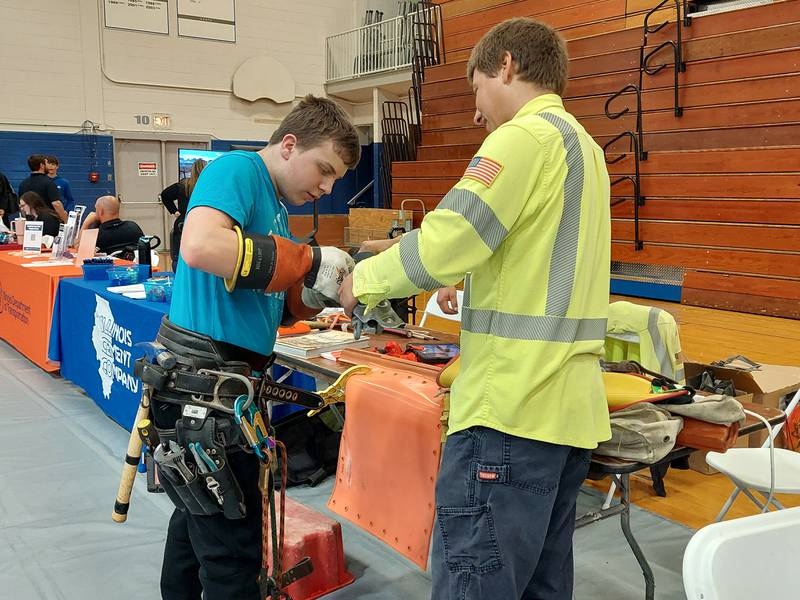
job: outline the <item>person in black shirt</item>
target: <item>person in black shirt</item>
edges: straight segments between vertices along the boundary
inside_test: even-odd
[[[59,232],[59,227],[61,223],[56,214],[52,209],[47,206],[41,196],[35,192],[31,191],[26,191],[19,199],[19,205],[20,213],[28,220],[43,222],[43,235],[57,236]]]
[[[187,214],[190,197],[199,176],[207,162],[199,158],[192,165],[190,177],[182,179],[164,189],[159,196],[167,211],[176,216],[171,235],[170,252],[173,270],[177,270],[179,251],[185,216]]]
[[[113,196],[102,196],[95,202],[95,211],[89,214],[85,220],[81,230],[95,227],[99,229],[96,245],[99,251],[108,254],[130,247],[137,246],[138,241],[144,234],[138,224],[133,221],[124,221],[119,218],[120,204],[119,200]]]
[[[18,190],[18,196],[21,198],[23,194],[29,191],[36,192],[49,208],[53,210],[61,222],[67,222],[67,215],[62,202],[56,185],[53,180],[47,174],[46,161],[46,157],[42,155],[31,155],[28,159],[28,165],[31,171],[30,176],[23,180],[20,184]]]
[[[17,196],[6,176],[0,171],[0,216],[3,222],[6,226],[10,226],[10,216],[19,212],[19,205]]]

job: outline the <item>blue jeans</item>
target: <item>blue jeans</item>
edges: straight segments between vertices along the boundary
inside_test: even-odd
[[[592,451],[516,437],[483,427],[474,427],[451,435],[447,438],[436,488],[437,516],[432,549],[432,600],[572,600],[573,564],[572,543],[578,490],[588,471]]]

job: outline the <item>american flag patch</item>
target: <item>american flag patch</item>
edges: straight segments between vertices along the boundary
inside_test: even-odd
[[[488,158],[484,157],[475,156],[469,164],[463,176],[478,181],[489,188],[504,167],[498,163]]]

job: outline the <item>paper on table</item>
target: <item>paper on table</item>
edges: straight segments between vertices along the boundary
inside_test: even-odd
[[[54,267],[69,266],[73,266],[73,260],[40,260],[35,262],[23,264],[20,266],[25,267]]]
[[[107,291],[118,294],[124,294],[133,292],[136,293],[144,293],[144,286],[142,282],[138,284],[134,284],[118,286],[111,286],[107,288]]]
[[[84,259],[93,257],[94,256],[99,229],[86,229],[81,235],[79,246],[76,259],[76,264],[81,264]]]
[[[142,290],[141,292],[137,291],[124,292],[121,294],[125,297],[133,299],[145,299],[146,297],[146,292]]]

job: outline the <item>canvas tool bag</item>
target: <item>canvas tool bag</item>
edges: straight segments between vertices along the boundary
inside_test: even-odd
[[[682,426],[682,418],[672,414],[663,408],[648,402],[641,402],[614,412],[610,418],[612,435],[611,439],[602,443],[594,450],[595,454],[652,464],[661,460],[673,449]]]

